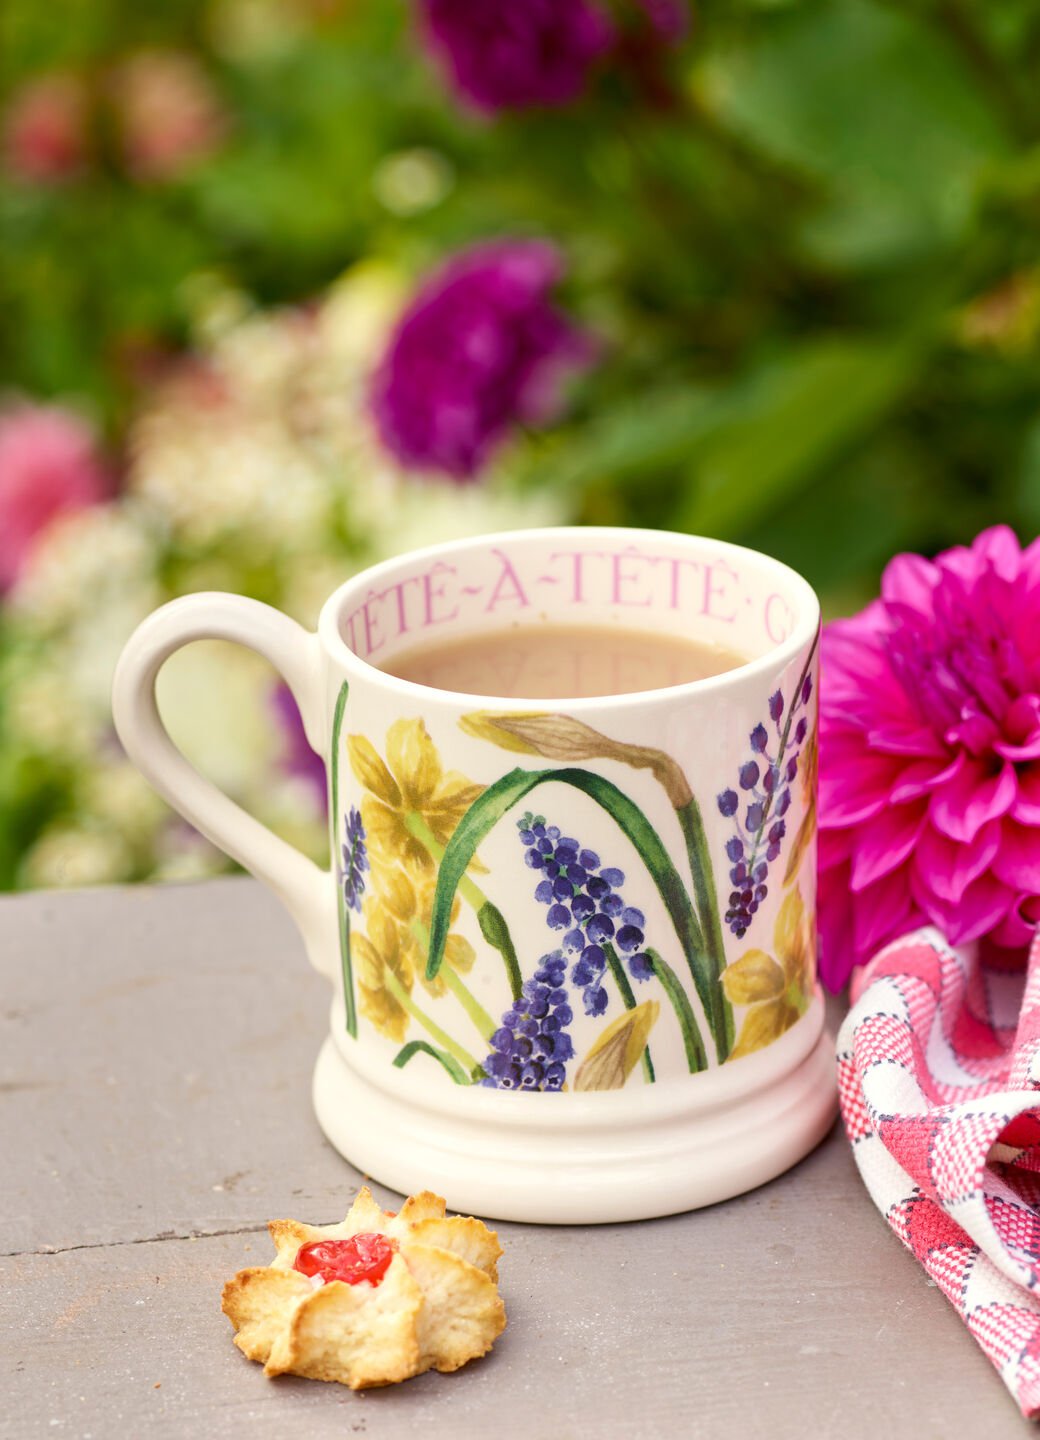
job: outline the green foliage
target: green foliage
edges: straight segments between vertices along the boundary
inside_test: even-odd
[[[0,200],[0,362],[5,386],[35,395],[86,398],[118,443],[160,361],[186,344],[201,275],[219,275],[267,304],[308,299],[360,257],[385,256],[418,276],[453,248],[492,233],[539,233],[558,241],[570,260],[564,300],[602,341],[599,365],[575,387],[568,417],[517,451],[526,484],[565,487],[580,518],[707,530],[766,548],[804,569],[834,609],[863,599],[894,548],[934,549],[1005,518],[1028,536],[1040,525],[1039,439],[1040,285],[1040,11],[1027,0],[986,7],[968,0],[725,0],[704,0],[684,45],[641,68],[612,60],[585,98],[566,111],[477,118],[461,107],[425,53],[404,0],[290,5],[289,0],[184,0],[144,10],[123,0],[42,8],[32,0],[10,0],[0,25],[0,90],[9,100],[29,77],[60,68],[81,72],[100,95],[114,63],[145,46],[194,55],[228,119],[223,140],[209,156],[164,181],[135,179],[121,160],[119,128],[103,110],[94,158],[82,174],[54,186],[6,180]]]

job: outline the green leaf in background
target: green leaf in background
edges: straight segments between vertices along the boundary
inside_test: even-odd
[[[1008,153],[1007,126],[991,86],[962,60],[948,38],[899,8],[855,0],[828,0],[758,17],[754,34],[741,45],[725,41],[700,59],[693,76],[694,89],[710,112],[749,144],[821,182],[821,205],[802,232],[807,250],[817,258],[842,267],[885,263],[951,243],[962,235],[972,213],[977,185],[987,166]]]
[[[1038,418],[1026,433],[1022,450],[1021,464],[1019,472],[1020,502],[1022,509],[1035,533],[1040,531],[1040,418]]]
[[[796,495],[832,457],[871,429],[904,394],[916,376],[923,357],[922,345],[904,341],[825,339],[791,349],[751,374],[740,386],[721,397],[718,427],[693,448],[692,480],[678,518],[685,529],[720,536],[734,536]]]

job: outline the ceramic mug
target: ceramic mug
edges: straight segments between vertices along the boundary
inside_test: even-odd
[[[836,1109],[831,1053],[815,972],[816,673],[820,609],[810,585],[783,564],[744,548],[686,535],[627,529],[566,528],[518,532],[439,545],[377,565],[343,584],[323,606],[316,635],[261,603],[229,594],[195,594],[165,605],[142,624],[127,645],[114,680],[114,720],[127,753],[173,807],[280,896],[299,926],[312,964],[334,983],[330,1030],[314,1071],[314,1104],[325,1135],[361,1170],[402,1193],[432,1187],[455,1209],[520,1221],[585,1223],[643,1218],[712,1203],[767,1181],[800,1158],[825,1134]],[[311,744],[326,760],[333,869],[321,870],[200,777],[170,741],[155,707],[157,671],[177,648],[203,637],[239,641],[270,660],[292,688]],[[515,621],[623,627],[699,639],[748,657],[745,664],[716,676],[655,691],[561,700],[486,699],[419,686],[378,669],[404,649],[502,628]]]

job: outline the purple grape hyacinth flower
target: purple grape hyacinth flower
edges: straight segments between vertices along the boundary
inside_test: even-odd
[[[353,805],[345,820],[346,843],[341,846],[342,862],[341,881],[347,906],[360,914],[362,909],[362,896],[366,887],[364,875],[369,869],[366,843],[366,834],[360,813]]]
[[[521,996],[503,1014],[500,1026],[491,1036],[489,1054],[483,1063],[485,1077],[480,1083],[489,1088],[549,1091],[559,1091],[565,1082],[567,1062],[575,1055],[573,1043],[567,1029],[574,1019],[565,984],[566,963],[561,950],[543,956],[533,978],[523,984]]]
[[[430,47],[448,72],[458,94],[484,113],[567,105],[582,93],[594,63],[614,42],[614,30],[604,10],[586,0],[446,0],[420,0]]]
[[[381,438],[389,450],[405,464],[444,471],[459,480],[471,480],[513,423],[543,423],[558,407],[559,383],[564,371],[590,362],[593,346],[549,301],[549,292],[562,273],[562,258],[554,245],[538,240],[505,240],[481,244],[458,254],[425,285],[398,324],[374,382],[373,409]]]
[[[546,825],[544,816],[527,813],[517,822],[520,841],[525,847],[525,863],[541,875],[535,890],[535,899],[548,906],[545,920],[550,929],[563,933],[561,952],[576,957],[571,971],[571,983],[582,991],[585,1013],[597,1017],[607,1010],[608,995],[603,983],[608,964],[607,946],[621,952],[632,978],[644,982],[654,974],[650,956],[644,950],[646,921],[643,912],[626,904],[620,891],[626,880],[622,870],[602,866],[599,855],[560,833],[559,827]]]
[[[724,919],[735,937],[742,940],[768,893],[769,866],[779,857],[786,830],[786,814],[791,802],[790,786],[797,774],[801,748],[808,733],[808,716],[797,714],[807,706],[812,690],[811,676],[806,676],[784,721],[785,699],[779,688],[769,699],[768,710],[776,740],[772,742],[769,728],[760,721],[749,734],[750,749],[756,758],[743,762],[738,771],[739,790],[730,787],[716,796],[719,814],[734,821],[734,832],[725,845],[732,889]],[[770,752],[770,744],[775,742],[775,753]]]

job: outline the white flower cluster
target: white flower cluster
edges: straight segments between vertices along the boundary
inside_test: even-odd
[[[124,493],[111,503],[64,517],[47,532],[9,600],[10,625],[17,636],[4,676],[7,740],[17,753],[66,776],[67,798],[25,857],[21,878],[27,884],[58,885],[157,877],[191,877],[225,867],[225,860],[156,801],[121,755],[111,729],[108,695],[116,659],[132,628],[156,605],[177,594],[216,587],[256,595],[311,626],[329,592],[360,568],[410,548],[447,538],[566,521],[564,506],[548,494],[518,494],[504,474],[490,474],[477,486],[461,487],[405,472],[379,446],[368,414],[367,389],[404,293],[399,275],[375,263],[358,265],[315,306],[264,314],[202,279],[199,349],[194,359],[160,390],[131,432],[129,473]],[[317,857],[325,848],[324,822],[313,789],[281,768],[285,742],[270,702],[275,676],[257,657],[233,646],[192,646],[165,667],[158,693],[172,733],[193,762],[253,813]]]

